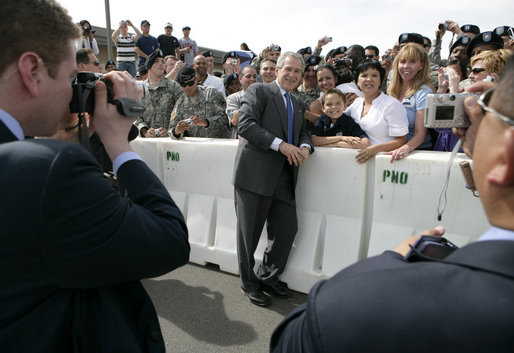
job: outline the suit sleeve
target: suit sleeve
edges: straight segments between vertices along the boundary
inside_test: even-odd
[[[321,353],[325,351],[319,338],[322,336],[317,323],[315,309],[313,306],[315,302],[315,294],[323,281],[316,284],[309,294],[309,301],[292,311],[279,325],[272,334],[270,345],[270,353]]]
[[[262,126],[262,120],[265,108],[266,108],[266,98],[271,98],[265,96],[265,93],[261,84],[254,84],[248,88],[242,100],[242,106],[241,104],[238,126],[238,134],[262,149],[268,150],[276,137]]]
[[[306,144],[310,146],[310,153],[312,154],[314,151],[314,149],[311,138],[309,133],[306,129],[306,121],[304,117],[304,112],[302,108],[301,124],[300,133],[298,143],[298,147],[303,146],[301,145]],[[296,105],[297,107],[301,107],[300,103],[297,99],[293,97],[293,100],[296,101]]]
[[[121,197],[103,176],[93,158],[80,145],[69,145],[56,155],[47,176],[40,207],[39,222],[41,229],[40,245],[45,263],[57,286],[68,288],[92,288],[161,275],[187,263],[189,256],[189,247],[187,229],[182,215],[162,183],[142,161],[132,160],[125,163],[118,169],[118,181],[127,191],[127,197]]]

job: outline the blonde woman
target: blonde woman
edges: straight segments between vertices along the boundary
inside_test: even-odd
[[[484,51],[472,57],[471,64],[472,69],[469,77],[472,82],[482,81],[490,77],[490,80],[497,80],[506,63],[513,54],[513,51],[509,49],[499,49],[501,50],[489,51]]]
[[[416,149],[421,149],[430,150],[432,146],[431,139],[424,124],[424,111],[426,103],[426,96],[434,91],[429,75],[430,68],[428,56],[421,45],[413,43],[407,43],[400,51],[395,58],[393,64],[393,75],[391,83],[388,89],[388,94],[400,101],[406,110],[409,123],[408,142],[393,151],[385,153],[392,155],[392,160],[399,160],[404,158],[411,152]]]

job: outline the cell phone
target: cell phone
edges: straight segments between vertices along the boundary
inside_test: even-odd
[[[184,54],[180,54],[180,61],[183,61],[183,63],[185,59],[185,55]]]
[[[422,235],[411,248],[409,252],[404,258],[405,260],[410,262],[423,261],[440,260],[445,258],[455,250],[459,249],[456,245],[452,243],[444,237]]]

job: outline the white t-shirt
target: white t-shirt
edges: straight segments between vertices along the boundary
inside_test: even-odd
[[[222,81],[217,77],[209,74],[207,74],[207,77],[203,83],[204,86],[214,87],[215,88],[221,92],[224,98],[226,98],[226,94],[224,85]]]
[[[369,137],[371,145],[392,141],[396,137],[403,136],[408,134],[408,122],[406,110],[398,100],[381,92],[379,96],[372,101],[372,105],[367,114],[361,120],[361,116],[364,102],[364,98],[359,97],[346,109],[345,113],[353,118],[360,126]]]
[[[97,55],[99,54],[99,50],[97,42],[95,38],[91,40],[89,37],[81,37],[81,39],[77,41],[76,42],[76,46],[77,50],[82,49],[92,49],[94,54]]]

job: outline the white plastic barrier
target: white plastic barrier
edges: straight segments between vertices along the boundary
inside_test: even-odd
[[[337,148],[318,148],[307,163],[301,167],[296,191],[299,229],[282,279],[287,282],[291,289],[307,293],[314,283],[361,259],[395,247],[408,235],[418,233],[437,224],[435,221],[438,193],[442,185],[449,154],[415,152],[405,160],[389,164],[389,156],[379,156],[364,165],[358,165],[354,158],[357,151]],[[165,138],[155,139],[138,138],[131,143],[133,147],[159,176],[182,211],[187,222],[191,247],[191,261],[199,264],[214,263],[227,272],[238,274],[236,246],[236,220],[231,180],[238,140],[187,138],[180,141]],[[464,182],[456,163],[466,157],[462,155],[454,162],[448,193],[448,200],[442,223],[447,227],[449,239],[462,245],[477,237],[488,227],[478,199],[463,187]],[[257,263],[262,258],[267,236],[265,228],[256,253]]]
[[[447,167],[450,153],[439,153],[423,151],[418,151],[403,160],[390,163],[390,156],[383,155],[375,157],[375,167],[373,209],[371,217],[372,222],[368,257],[381,253],[399,243],[409,235],[420,234],[423,230],[434,227],[440,224],[445,226],[446,230],[445,236],[457,245],[462,246],[476,239],[487,230],[488,224],[479,199],[473,196],[470,190],[466,189],[459,163],[464,160],[470,160],[463,154],[458,154],[453,162],[446,197],[446,206],[440,223],[437,219],[437,207],[439,202],[440,192],[447,173]]]

